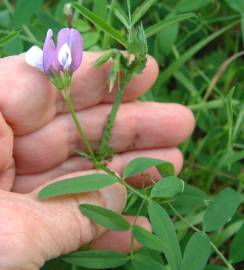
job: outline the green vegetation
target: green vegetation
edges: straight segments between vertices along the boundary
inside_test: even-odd
[[[153,234],[135,225],[131,226],[134,238],[145,246],[138,252],[133,251],[127,256],[120,253],[108,251],[80,251],[49,262],[44,266],[42,270],[61,269],[94,269],[114,268],[122,270],[136,269],[189,270],[210,270],[243,269],[244,249],[243,200],[244,174],[242,162],[244,158],[244,75],[243,51],[244,37],[244,0],[143,0],[131,0],[132,17],[130,23],[135,24],[142,21],[148,41],[148,52],[157,59],[160,69],[158,80],[149,92],[140,98],[143,101],[173,102],[187,105],[193,110],[196,120],[196,128],[192,137],[180,147],[185,157],[185,165],[179,177],[167,176],[167,180],[158,182],[152,189],[148,188],[136,193],[130,188],[125,213],[132,215],[145,215],[149,217],[153,228]],[[64,7],[69,1],[20,0],[14,1],[3,0],[0,12],[0,53],[2,57],[22,53],[32,45],[41,45],[48,28],[52,28],[56,34],[60,28],[70,25],[69,15],[65,15]],[[126,0],[74,0],[72,25],[83,34],[85,50],[105,50],[113,48],[121,49],[128,46],[124,30],[128,24]],[[82,213],[106,227],[120,230],[131,227],[121,216],[84,204]],[[124,178],[136,174],[154,166],[161,172],[172,176],[170,164],[150,159],[142,160],[138,159],[131,162],[124,171]],[[96,183],[101,186],[117,181],[115,177],[104,177],[104,183]],[[52,187],[48,186],[43,192],[43,197],[49,197]],[[90,181],[81,191],[93,190]],[[57,194],[67,187],[61,181]]]

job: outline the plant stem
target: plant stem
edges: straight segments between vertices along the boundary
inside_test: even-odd
[[[148,197],[143,194],[139,191],[134,188],[129,184],[115,172],[113,171],[109,168],[103,164],[99,162],[96,163],[98,169],[104,170],[105,172],[114,176],[119,180],[119,182],[129,189],[129,190],[144,200],[148,200]]]
[[[90,143],[84,131],[81,126],[78,118],[74,109],[73,104],[71,98],[70,91],[64,91],[65,100],[71,114],[73,120],[76,126],[80,136],[87,149],[87,150],[94,163],[95,161],[95,155],[92,148]]]
[[[132,77],[134,72],[127,70],[125,72],[124,78],[122,78],[121,83],[119,87],[118,92],[115,98],[115,100],[113,104],[112,109],[108,117],[107,125],[106,126],[104,130],[102,139],[99,148],[98,152],[98,156],[99,160],[103,160],[105,157],[108,151],[108,144],[110,139],[113,126],[121,103],[126,89],[128,83]]]
[[[200,230],[196,227],[188,222],[175,208],[171,203],[168,203],[168,204],[171,209],[179,219],[180,219],[184,222],[193,230],[197,232],[201,232],[205,234],[206,233]],[[235,270],[231,263],[227,260],[221,252],[211,240],[210,243],[210,244],[216,253],[230,270]]]

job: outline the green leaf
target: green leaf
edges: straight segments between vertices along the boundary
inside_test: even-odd
[[[204,270],[229,270],[229,269],[222,266],[213,265],[209,265],[209,263]]]
[[[229,6],[230,7],[235,11],[240,12],[244,12],[244,0],[225,0],[225,1]]]
[[[33,15],[39,10],[42,4],[43,0],[37,0],[33,1],[27,0],[18,0],[16,6],[13,16],[13,18],[12,22],[14,27],[21,27],[23,24],[27,24],[32,16]]]
[[[10,18],[10,11],[8,10],[4,10],[0,11],[0,26],[4,28],[9,28],[10,26],[11,19]]]
[[[88,174],[90,175],[85,175],[68,179],[61,180],[57,182],[51,184],[43,188],[39,193],[39,198],[43,199],[46,198],[63,195],[94,191],[100,189],[118,182],[117,178],[111,175],[105,174]]]
[[[174,207],[176,207],[178,211],[179,211],[182,213],[187,213],[192,212],[205,206],[205,200],[208,198],[206,194],[201,190],[191,185],[187,184],[185,184],[183,193],[179,194],[176,198],[176,199],[173,203]]]
[[[193,0],[195,1],[189,0],[180,0],[176,7],[176,11],[179,12],[189,12],[197,10],[212,3],[214,1],[212,0]]]
[[[230,188],[226,188],[216,196],[207,209],[204,216],[203,225],[204,230],[208,232],[217,230],[224,226],[232,217],[238,208],[240,204],[241,200],[241,197],[239,193]]]
[[[110,229],[114,231],[126,231],[130,229],[130,225],[122,216],[111,210],[94,205],[84,204],[82,204],[79,206],[82,213],[90,219],[100,225],[101,225],[106,228]]]
[[[63,260],[78,266],[87,267],[93,269],[114,268],[122,265],[126,263],[129,259],[129,257],[125,254],[117,252],[104,250],[102,251],[93,251],[92,250],[88,251],[76,252],[63,257]]]
[[[190,239],[187,244],[185,250],[181,267],[178,269],[183,270],[203,270],[206,265],[211,252],[211,248],[210,241],[207,235],[206,235],[201,232],[196,232]]]
[[[103,31],[108,35],[117,41],[125,47],[127,47],[127,43],[123,35],[117,30],[110,25],[103,19],[97,16],[82,5],[79,5],[74,3],[73,5],[75,9],[77,9],[84,17],[90,21],[98,28]]]
[[[172,270],[178,270],[179,266],[180,266],[182,261],[182,257],[180,248],[179,243],[177,239],[175,229],[173,224],[170,218],[167,213],[160,205],[155,202],[151,201],[148,208],[149,215],[153,230],[156,234],[168,248],[165,252],[165,255],[170,266]]]
[[[170,52],[177,38],[179,30],[179,23],[175,22],[177,23],[171,24],[165,28],[164,29],[164,30],[158,33],[157,36],[158,49],[161,54],[166,55]]]
[[[229,257],[232,263],[237,263],[243,261],[244,261],[244,222],[241,227],[237,233],[232,241],[229,254]]]
[[[100,32],[88,32],[83,34],[84,44],[84,49],[88,49],[93,46],[97,44],[100,36],[99,33]]]
[[[15,39],[19,33],[18,31],[12,31],[12,32],[5,36],[0,38],[0,47],[3,47],[4,46],[8,43]]]
[[[161,264],[155,260],[148,256],[147,256],[140,254],[135,254],[132,259],[133,270],[166,270],[166,267]]]
[[[244,44],[244,12],[242,12],[241,15],[241,26],[242,40],[242,44]]]
[[[157,159],[148,158],[144,157],[139,157],[141,158],[137,158],[129,162],[125,168],[123,174],[124,178],[132,177],[133,176],[143,172],[147,169],[152,168],[150,167],[155,167],[159,170],[160,174],[163,174],[167,176],[169,175],[173,175],[174,173],[174,169],[173,165],[169,162]]]
[[[157,198],[171,198],[175,196],[179,193],[182,193],[184,190],[184,181],[175,176],[169,176],[165,178],[156,183],[153,187],[151,191],[151,196]]]
[[[205,46],[212,41],[236,25],[240,21],[237,21],[217,31],[210,35],[206,38],[200,41],[193,46],[184,53],[182,54],[180,58],[176,60],[171,64],[163,71],[159,77],[158,82],[159,85],[165,84],[166,81],[179,69],[190,59],[199,51]]]
[[[40,270],[69,270],[71,267],[71,265],[65,262],[59,257],[60,258],[53,259],[47,262],[42,266]]]
[[[153,234],[142,227],[137,225],[133,225],[132,230],[134,236],[136,240],[144,246],[151,249],[162,252],[165,252],[168,248],[158,237]]]
[[[93,3],[93,13],[100,17],[101,18],[106,19],[107,14],[107,10],[108,0],[94,0],[92,1]]]
[[[60,29],[64,27],[64,24],[62,24],[59,22],[52,16],[48,13],[43,11],[38,11],[36,15],[37,18],[41,24],[42,25],[47,29],[51,27],[55,34],[57,34]]]
[[[135,11],[133,12],[132,17],[132,25],[136,24],[143,16],[152,6],[153,4],[157,2],[157,0],[145,0],[147,1],[143,1],[143,3],[137,7]]]
[[[157,23],[149,27],[145,30],[145,33],[147,38],[152,36],[163,30],[171,25],[184,20],[192,18],[197,17],[194,13],[186,13],[188,14],[177,15],[173,17],[160,21]]]
[[[17,55],[23,52],[24,48],[23,41],[18,34],[16,37],[11,39],[4,47],[3,49],[5,57],[6,56]]]

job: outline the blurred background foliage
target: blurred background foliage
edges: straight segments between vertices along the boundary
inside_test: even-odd
[[[157,59],[160,69],[158,80],[149,92],[139,99],[144,101],[149,100],[161,102],[176,102],[189,106],[195,114],[197,125],[193,136],[181,146],[185,159],[185,165],[180,177],[192,186],[175,201],[175,206],[182,214],[186,215],[197,224],[201,222],[203,215],[201,211],[209,198],[227,186],[230,186],[242,194],[244,183],[243,165],[244,151],[244,65],[243,61],[244,23],[244,0],[157,0],[142,18],[143,25],[145,29],[157,23],[185,13],[193,13],[197,16],[170,25],[158,30],[148,41],[149,53]],[[2,0],[0,8],[0,53],[2,57],[22,53],[32,45],[41,45],[48,28],[52,28],[56,34],[59,29],[70,24],[81,32],[84,38],[84,45],[86,50],[104,50],[112,47],[123,48],[74,10],[72,23],[64,12],[64,6],[69,2],[82,4],[120,31],[124,33],[123,26],[113,10],[127,11],[126,1],[120,0],[80,0],[74,1],[62,0],[58,1],[52,0],[24,0],[12,1]],[[228,250],[229,241],[238,230],[243,221],[243,214],[241,208],[228,226],[221,231],[213,233],[212,238],[225,254]],[[175,227],[183,229],[177,231],[183,247],[189,237],[186,228],[178,221]],[[126,208],[127,213],[135,213],[140,202],[131,195]],[[136,0],[131,0],[132,11],[146,1]],[[208,270],[226,269],[209,266]],[[213,265],[218,260],[214,255],[211,261]],[[236,269],[242,269],[243,265],[239,264]],[[162,127],[162,131],[168,127]]]

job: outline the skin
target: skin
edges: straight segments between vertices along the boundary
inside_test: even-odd
[[[37,198],[38,190],[52,181],[57,181],[64,178],[91,173],[91,164],[86,160],[75,155],[73,149],[78,148],[84,148],[69,114],[61,95],[55,89],[41,72],[29,66],[25,63],[23,55],[0,59],[0,68],[0,180],[0,269],[9,270],[29,270],[39,269],[45,261],[75,250],[89,242],[94,249],[111,249],[126,252],[130,250],[130,232],[122,233],[107,231],[91,222],[79,212],[78,205],[82,203],[90,203],[109,208],[119,213],[123,211],[126,200],[126,190],[122,185],[116,184],[96,192],[72,196],[68,196],[42,201]],[[142,156],[164,159],[173,162],[177,174],[182,169],[183,158],[177,146],[190,136],[194,128],[194,118],[190,110],[180,104],[165,104],[153,102],[137,102],[136,98],[146,92],[154,83],[158,74],[158,66],[153,58],[148,57],[147,65],[143,73],[135,77],[129,84],[112,133],[111,145],[116,153],[108,165],[120,174],[129,160]],[[108,93],[107,80],[110,63],[97,70],[93,69],[91,65],[100,54],[96,53],[85,53],[83,62],[80,68],[75,72],[73,80],[72,97],[79,119],[94,148],[98,147],[101,137],[112,102],[116,93],[116,89]],[[136,187],[151,183],[151,179],[144,180],[139,175],[127,180]],[[150,231],[150,223],[143,217],[139,217],[136,222]],[[159,178],[155,170],[149,170],[155,179]],[[129,222],[134,223],[134,217],[125,217]],[[139,244],[135,242],[135,248],[139,248]]]

